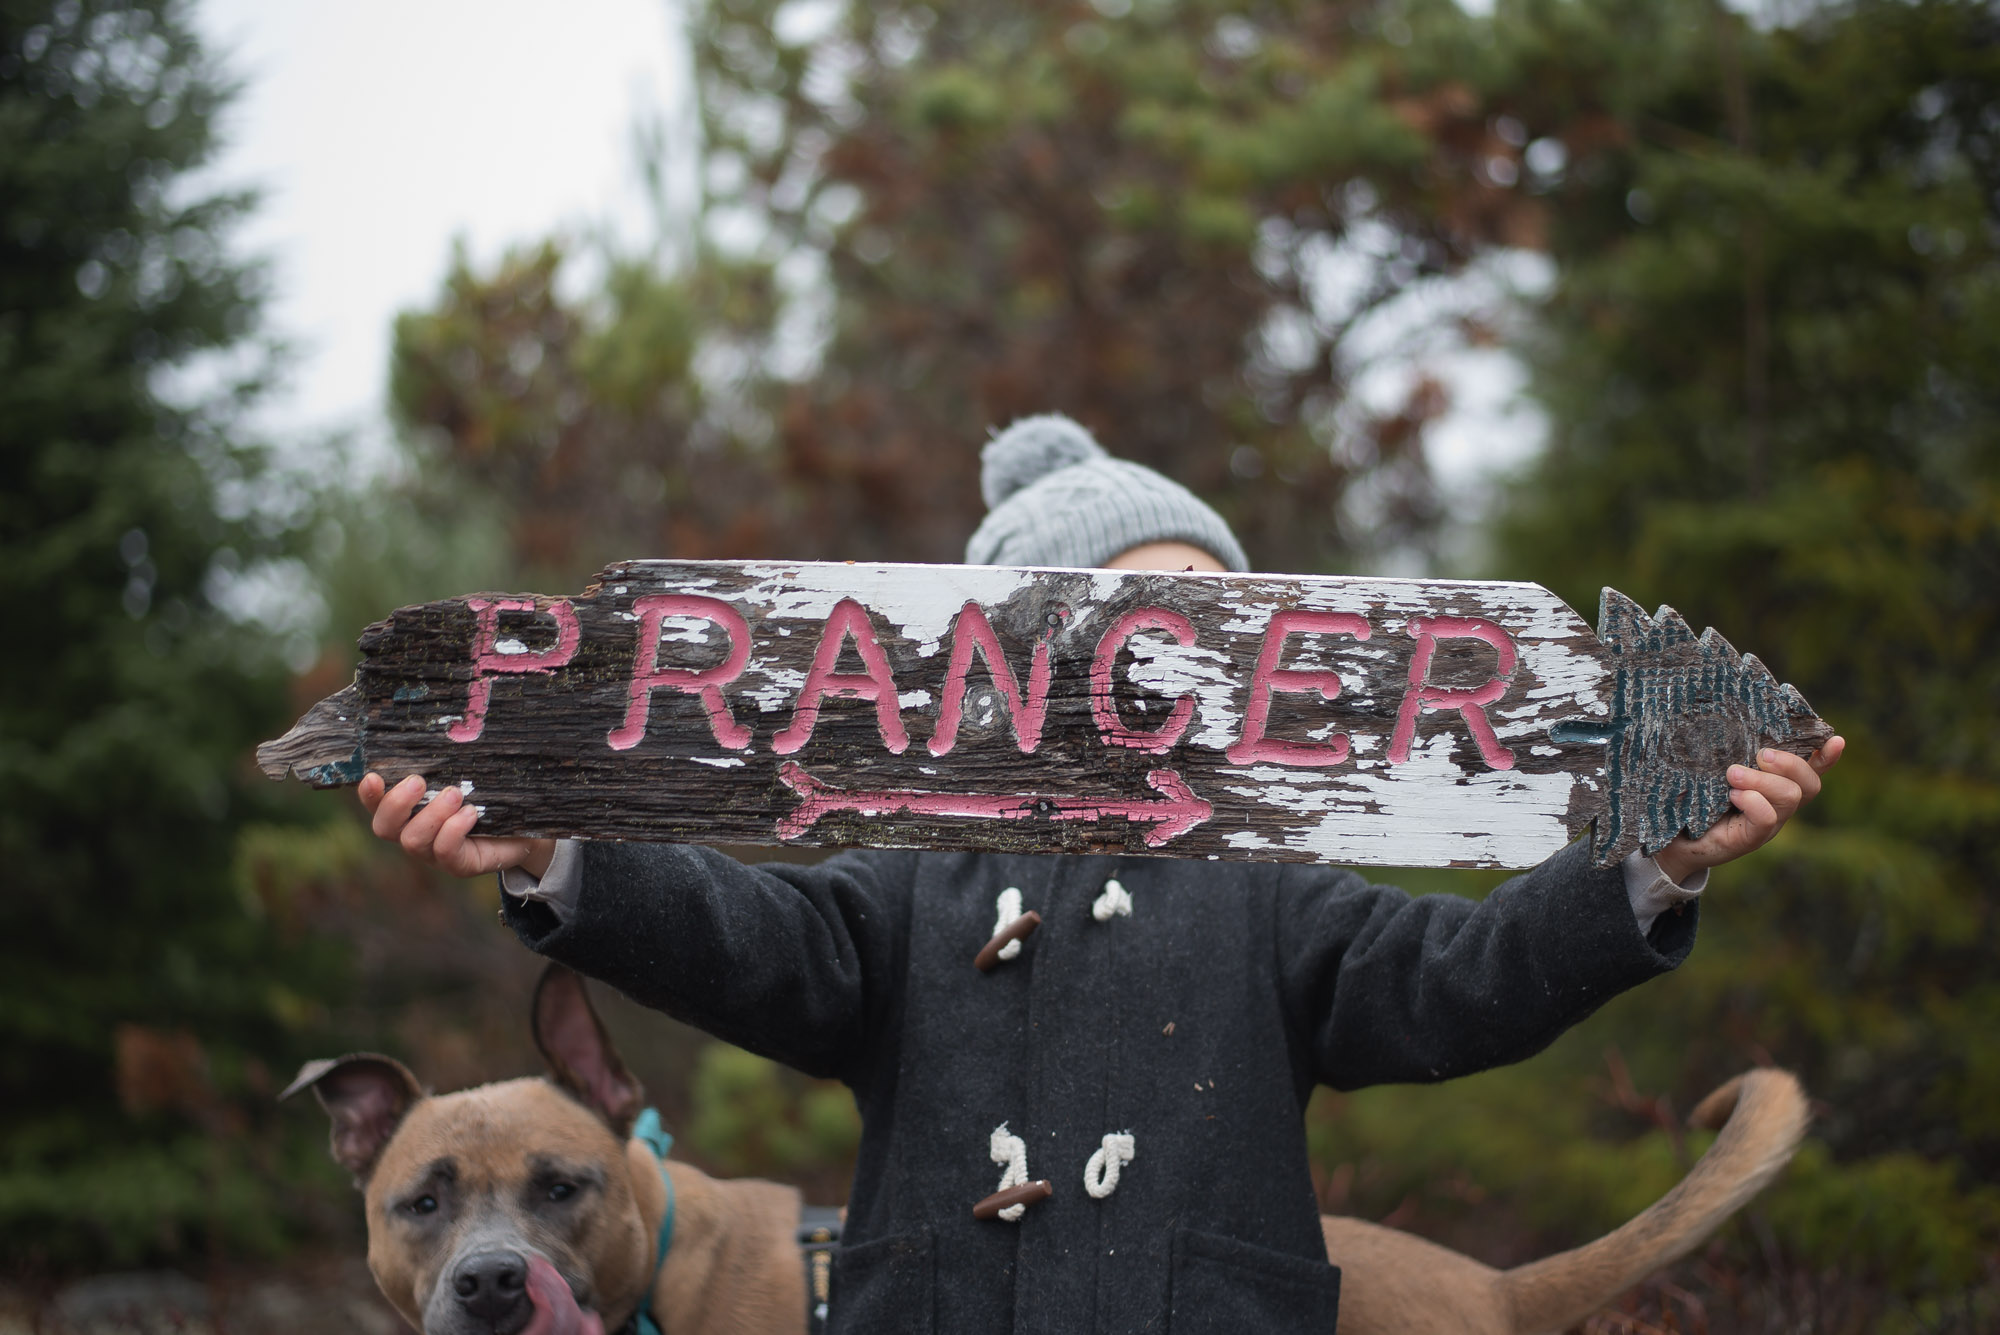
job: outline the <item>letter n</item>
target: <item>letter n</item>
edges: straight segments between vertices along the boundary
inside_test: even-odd
[[[1038,639],[1033,655],[1026,701],[985,613],[975,601],[967,601],[953,624],[951,657],[942,691],[938,728],[927,745],[933,756],[943,756],[953,749],[962,720],[969,671],[975,650],[984,658],[995,689],[1003,697],[1020,751],[1026,755],[1037,750],[1044,724],[1051,671],[1051,641],[1046,635]]]

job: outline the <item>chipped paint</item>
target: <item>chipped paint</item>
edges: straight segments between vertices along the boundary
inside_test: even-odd
[[[440,732],[459,744],[450,766],[472,766],[501,830],[520,823],[537,741],[520,730],[533,718],[590,720],[595,734],[563,742],[561,796],[534,787],[536,803],[576,801],[571,830],[627,838],[768,839],[782,821],[803,840],[925,847],[1075,848],[1428,865],[1532,865],[1618,798],[1605,767],[1614,731],[1611,664],[1587,624],[1535,584],[861,564],[638,562],[615,566],[579,599],[477,596],[396,613],[397,636],[442,637],[438,668],[403,674],[354,714],[371,758],[384,747],[418,757]],[[1169,772],[1215,814],[1194,825],[1136,820],[1149,772]],[[807,822],[779,777],[784,763],[811,777],[820,816]],[[299,772],[340,783],[344,764],[317,750]],[[690,754],[720,741],[733,755]],[[672,777],[699,764],[700,782]]]

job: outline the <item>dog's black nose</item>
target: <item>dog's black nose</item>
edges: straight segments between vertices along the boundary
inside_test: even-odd
[[[469,1315],[497,1326],[509,1317],[525,1313],[529,1305],[525,1287],[528,1267],[525,1258],[516,1252],[495,1250],[474,1254],[461,1261],[453,1275],[453,1287],[461,1306]]]

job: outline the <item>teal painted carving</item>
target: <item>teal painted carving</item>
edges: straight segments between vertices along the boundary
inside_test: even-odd
[[[1610,719],[1563,719],[1548,730],[1552,742],[1606,745],[1606,801],[1593,823],[1593,852],[1599,865],[1612,865],[1637,848],[1652,853],[1683,832],[1697,838],[1732,810],[1726,774],[1731,763],[1755,765],[1758,751],[1767,746],[1808,756],[1833,734],[1794,687],[1780,683],[1755,655],[1742,655],[1713,627],[1697,636],[1675,610],[1664,605],[1650,618],[1629,598],[1608,587],[1602,590],[1597,632],[1614,670]]]

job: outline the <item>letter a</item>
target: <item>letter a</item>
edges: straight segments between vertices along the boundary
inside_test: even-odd
[[[822,700],[828,696],[869,701],[875,703],[878,730],[885,746],[893,754],[900,754],[908,747],[908,736],[901,720],[896,685],[866,609],[852,599],[842,599],[830,614],[790,724],[773,738],[773,750],[780,754],[791,754],[803,748],[813,735]],[[865,670],[858,674],[835,671],[848,637],[852,637]]]

